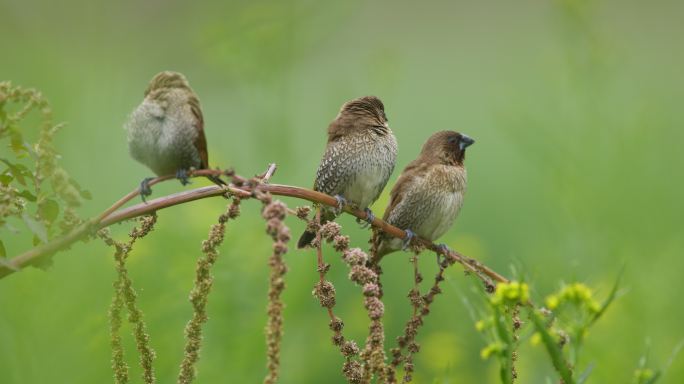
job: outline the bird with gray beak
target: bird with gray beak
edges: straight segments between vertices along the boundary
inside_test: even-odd
[[[436,240],[449,230],[459,213],[463,203],[467,179],[466,170],[464,164],[466,148],[473,144],[474,140],[463,134],[452,131],[442,131],[434,134],[425,142],[418,157],[405,168],[391,192],[390,201],[382,219],[388,223],[406,231],[407,237],[403,240],[377,232],[373,239],[377,250],[372,262],[377,263],[383,256],[400,249],[406,249],[415,234],[429,241]]]

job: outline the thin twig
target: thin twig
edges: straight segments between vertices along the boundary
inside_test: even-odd
[[[267,170],[261,178],[261,182],[264,183],[268,183],[270,179],[274,174],[277,168],[276,164],[275,163],[271,163],[268,168]]]

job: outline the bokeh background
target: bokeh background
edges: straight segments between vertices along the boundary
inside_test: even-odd
[[[150,171],[128,157],[123,123],[155,72],[168,69],[185,73],[202,101],[212,166],[234,167],[245,176],[262,172],[270,161],[280,165],[273,182],[310,186],[325,143],[325,129],[345,100],[368,94],[381,96],[401,150],[392,182],[432,132],[449,128],[465,132],[478,141],[468,153],[469,189],[464,208],[454,228],[442,239],[449,245],[509,275],[522,274],[532,284],[534,297],[540,300],[563,282],[581,281],[595,288],[598,298],[605,297],[622,264],[627,266],[622,282],[627,291],[592,330],[580,364],[595,363],[592,383],[628,383],[648,343],[654,367],[660,367],[684,335],[683,272],[684,63],[682,1],[584,0],[396,2],[240,1],[62,1],[6,0],[0,3],[0,79],[42,90],[54,105],[55,119],[69,124],[56,138],[64,166],[94,196],[79,212],[91,217],[137,185]],[[115,274],[111,251],[95,241],[59,254],[51,271],[29,269],[0,281],[0,383],[112,383],[107,314]],[[256,383],[265,375],[264,327],[270,242],[264,232],[257,202],[244,203],[242,219],[230,225],[217,265],[197,383]],[[224,207],[223,199],[210,199],[163,210],[156,231],[134,248],[129,264],[158,358],[155,364],[160,383],[174,382],[182,355],[183,328],[192,311],[187,300],[201,241]],[[462,300],[478,285],[454,266],[418,339],[423,348],[416,358],[417,383],[493,383],[498,381],[496,362],[481,360],[479,352],[484,345]],[[331,344],[327,316],[310,293],[317,276],[313,251],[289,251],[281,383],[342,383],[342,356]],[[397,253],[385,260],[386,322],[389,344],[401,331],[410,311],[406,295],[412,282],[407,254]],[[346,278],[346,266],[331,257],[338,296],[337,312],[346,321],[346,333],[360,341],[365,337],[367,321],[358,290]],[[540,346],[523,345],[519,363],[520,383],[545,383],[554,373]],[[31,247],[26,235],[0,234],[11,256]],[[365,246],[368,234],[346,216],[339,220],[358,246]],[[684,383],[684,356],[675,359],[663,382]],[[125,326],[127,354],[136,382],[139,372],[129,328]],[[175,182],[153,188],[156,196],[184,189]],[[427,277],[435,270],[432,255],[422,258]],[[123,239],[131,224],[114,227],[116,238]],[[390,187],[373,208],[382,213]],[[298,220],[288,221],[295,235],[304,228]],[[291,207],[304,203],[286,198]]]

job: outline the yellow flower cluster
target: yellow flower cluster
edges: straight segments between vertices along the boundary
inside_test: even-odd
[[[526,304],[529,300],[529,287],[526,283],[522,283],[515,281],[507,283],[499,283],[494,294],[491,299],[491,303],[494,305],[509,304]]]
[[[634,378],[636,383],[642,383],[652,379],[653,378],[655,374],[653,370],[648,368],[644,368],[642,369],[636,369],[634,373]]]
[[[558,293],[548,296],[545,301],[547,308],[553,310],[557,308],[563,303],[568,302],[580,305],[584,305],[591,313],[597,313],[600,309],[600,305],[593,297],[593,293],[591,289],[582,283],[574,283],[564,286]]]
[[[481,350],[480,355],[482,359],[486,359],[492,356],[493,355],[498,354],[502,352],[504,347],[502,343],[497,342],[495,343],[490,344]]]

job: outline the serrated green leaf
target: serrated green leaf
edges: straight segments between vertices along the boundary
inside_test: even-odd
[[[25,211],[22,215],[22,219],[23,219],[27,226],[39,241],[40,242],[47,243],[48,239],[47,235],[47,231],[44,224],[35,220],[28,214]],[[36,244],[34,239],[34,245]]]
[[[38,213],[40,217],[44,220],[48,222],[53,222],[57,217],[59,213],[59,206],[57,202],[51,199],[47,199],[40,203],[38,209]]]

